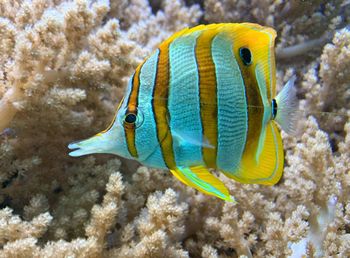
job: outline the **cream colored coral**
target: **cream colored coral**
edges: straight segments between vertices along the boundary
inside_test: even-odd
[[[346,112],[350,108],[349,103],[350,93],[349,80],[350,80],[348,68],[350,65],[349,61],[350,57],[349,47],[350,33],[348,28],[345,28],[336,32],[331,43],[327,44],[324,48],[319,61],[310,65],[308,70],[304,76],[304,81],[302,85],[304,92],[305,90],[306,99],[303,103],[302,109],[307,110],[307,112],[315,115],[320,121],[321,128],[329,132],[331,138],[338,143],[339,139],[334,132],[342,131],[347,118]]]
[[[0,210],[0,245],[4,246],[3,245],[9,242],[12,242],[21,239],[32,237],[37,238],[42,236],[46,232],[47,228],[52,220],[52,216],[48,213],[43,213],[33,218],[31,222],[22,221],[18,215],[13,215],[13,211],[9,208],[5,208]]]

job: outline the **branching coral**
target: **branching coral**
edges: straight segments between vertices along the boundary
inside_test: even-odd
[[[333,156],[331,148],[326,134],[318,130],[315,119],[311,118],[306,122],[306,133],[302,137],[302,142],[296,146],[294,154],[288,156],[288,161],[290,166],[286,168],[285,188],[284,190],[289,192],[288,195],[297,203],[303,203],[308,209],[311,215],[309,221],[311,229],[308,238],[315,247],[318,255],[329,251],[327,245],[330,244],[327,238],[329,231],[337,232],[337,238],[343,238],[342,235],[346,235],[344,228],[347,223],[344,219],[344,208],[349,202],[348,195],[349,187],[348,180],[350,169],[348,165],[349,157],[349,152],[343,149],[338,156]],[[306,162],[298,162],[300,159]],[[338,253],[341,250],[337,249]]]
[[[265,257],[279,257],[307,255],[311,257],[350,256],[349,224],[350,220],[350,161],[349,50],[350,34],[348,28],[350,13],[348,1],[239,1],[180,1],[120,0],[116,1],[98,0],[41,0],[25,1],[17,0],[0,2],[0,241],[0,257]],[[68,157],[66,146],[68,142],[96,133],[108,125],[133,69],[145,57],[164,39],[177,30],[203,22],[238,22],[243,21],[257,22],[275,27],[279,34],[277,41],[279,87],[294,74],[297,74],[298,95],[301,100],[300,137],[284,136],[286,159],[285,173],[280,183],[273,187],[239,184],[220,175],[238,203],[226,203],[188,188],[172,177],[168,172],[142,167],[133,162],[104,155],[74,159]]]
[[[69,242],[61,240],[54,242],[48,242],[42,249],[37,246],[37,238],[41,237],[47,228],[52,218],[48,213],[42,214],[38,217],[33,219],[30,223],[21,221],[17,216],[10,216],[12,212],[8,209],[2,209],[0,216],[1,230],[0,234],[1,244],[8,242],[0,252],[0,257],[63,257],[70,256],[93,257],[100,257],[105,247],[105,239],[108,232],[115,222],[116,215],[120,204],[123,187],[121,180],[121,175],[118,173],[112,173],[106,186],[107,192],[101,205],[94,205],[90,221],[86,228],[86,233],[87,239],[79,238]]]
[[[347,118],[346,113],[350,108],[350,89],[349,85],[350,79],[349,72],[350,62],[350,32],[348,28],[344,28],[336,33],[331,43],[327,44],[324,48],[320,59],[320,63],[313,63],[305,75],[305,80],[302,85],[307,99],[303,103],[303,109],[308,110],[309,113],[314,113],[321,123],[321,127],[328,132],[335,141],[339,141],[338,133],[342,131]],[[329,112],[332,114],[327,114]]]

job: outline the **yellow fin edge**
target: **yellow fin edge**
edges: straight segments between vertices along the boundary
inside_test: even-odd
[[[232,173],[224,172],[225,175],[241,183],[254,184],[273,185],[277,183],[280,179],[283,173],[284,159],[283,145],[279,129],[278,130],[277,126],[274,121],[270,121],[267,125],[265,129],[265,140],[264,138],[262,149],[260,154],[258,160],[256,160],[256,153],[248,153],[244,155],[241,162],[240,167],[236,173]]]
[[[234,198],[230,195],[228,190],[223,183],[209,172],[205,167],[201,166],[197,166],[195,167],[191,167],[171,169],[171,173],[178,179],[183,183],[198,190],[198,191],[202,192],[206,194],[215,196],[226,201],[234,202]]]

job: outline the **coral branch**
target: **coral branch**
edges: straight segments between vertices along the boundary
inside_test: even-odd
[[[20,101],[23,95],[23,94],[20,89],[16,88],[18,87],[14,87],[7,90],[7,91],[1,99],[0,102],[0,132],[2,132],[5,128],[9,126],[10,123],[14,117],[17,111],[17,109],[14,105],[15,102]]]

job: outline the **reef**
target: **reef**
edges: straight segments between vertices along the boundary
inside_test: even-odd
[[[197,0],[112,0],[14,0],[0,2],[0,257],[242,257],[350,257],[350,2],[346,0],[285,1]],[[73,140],[85,138],[108,127],[132,71],[161,41],[182,28],[203,23],[253,21],[276,28],[278,35],[276,43],[278,89],[293,75],[297,76],[297,87],[300,104],[299,125],[295,136],[283,134],[286,157],[285,171],[282,180],[276,186],[244,185],[220,176],[238,203],[228,203],[202,194],[181,184],[168,172],[144,167],[135,162],[108,155],[96,155],[79,158],[68,157],[67,144]]]

